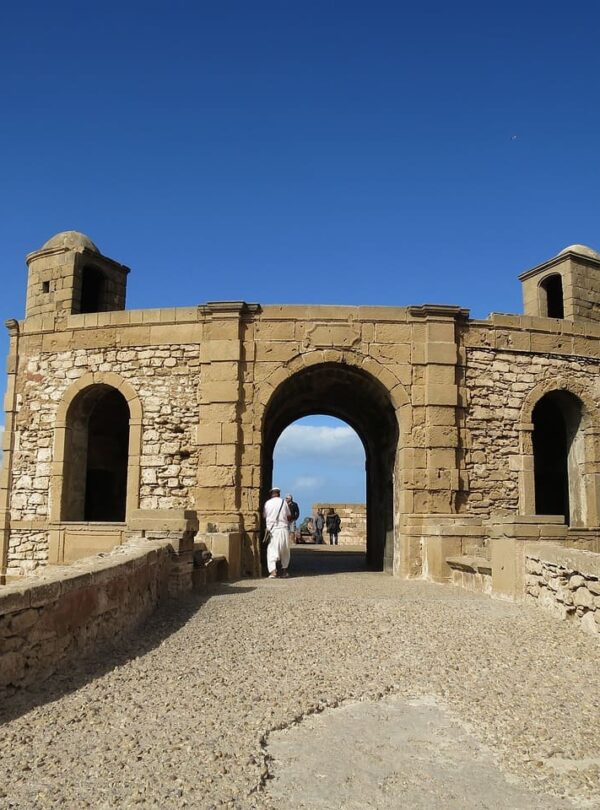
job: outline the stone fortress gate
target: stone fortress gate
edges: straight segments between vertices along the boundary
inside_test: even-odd
[[[273,449],[283,429],[298,418],[316,412],[340,417],[356,430],[366,449],[368,565],[401,576],[447,581],[457,572],[493,581],[493,591],[513,598],[522,586],[518,548],[525,541],[549,539],[598,552],[600,517],[600,254],[582,245],[571,246],[521,276],[525,315],[492,314],[487,320],[471,320],[467,309],[437,304],[404,307],[266,306],[238,301],[211,302],[184,308],[126,311],[125,298],[128,268],[107,257],[82,233],[59,233],[27,257],[29,271],[25,319],[7,321],[10,338],[3,469],[0,494],[2,577],[19,577],[52,563],[69,562],[121,544],[134,532],[197,535],[227,558],[231,578],[260,574],[260,507],[272,482]],[[185,544],[176,548],[190,565]]]

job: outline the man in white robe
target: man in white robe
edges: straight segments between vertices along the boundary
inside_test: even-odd
[[[273,487],[270,491],[270,498],[266,501],[263,512],[267,529],[270,534],[270,540],[267,550],[267,565],[270,578],[277,578],[277,562],[281,562],[281,577],[287,577],[290,558],[289,535],[289,525],[291,518],[291,512],[285,500],[281,498],[279,487]]]

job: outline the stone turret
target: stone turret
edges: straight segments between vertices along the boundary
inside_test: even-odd
[[[523,286],[524,311],[526,315],[566,319],[572,321],[585,321],[600,322],[600,253],[585,245],[575,244],[565,248],[554,257],[519,276]]]
[[[89,312],[101,312],[125,309],[126,283],[128,268],[102,255],[96,245],[84,234],[74,231],[65,231],[54,236],[38,250],[26,256],[29,269],[27,292],[26,317],[49,315],[64,316]]]

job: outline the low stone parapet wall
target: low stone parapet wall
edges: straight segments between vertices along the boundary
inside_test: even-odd
[[[530,543],[525,547],[525,587],[526,599],[539,605],[561,619],[571,619],[577,621],[585,631],[594,635],[600,634],[600,554],[552,544]]]
[[[152,613],[159,601],[168,594],[172,547],[167,540],[136,539],[106,554],[86,558],[68,566],[52,566],[45,569],[43,575],[22,580],[17,584],[0,587],[0,692],[7,692],[42,681],[68,660],[128,630]]]

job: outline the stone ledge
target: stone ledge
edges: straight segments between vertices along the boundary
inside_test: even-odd
[[[0,616],[5,615],[31,607],[38,607],[57,600],[62,595],[78,589],[86,588],[96,583],[121,576],[127,569],[142,566],[145,560],[150,564],[157,562],[159,550],[169,551],[170,543],[166,541],[152,541],[135,539],[107,554],[103,553],[82,559],[69,566],[46,566],[43,575],[25,578],[22,582],[0,587]]]
[[[70,659],[129,630],[151,613],[159,601],[170,593],[173,570],[178,563],[173,558],[172,544],[166,539],[151,541],[136,538],[111,552],[86,558],[70,566],[53,566],[45,569],[43,576],[30,578],[17,585],[0,588],[0,693],[9,692],[43,681]],[[191,587],[191,573],[187,576]]]
[[[472,556],[464,555],[466,556],[447,557],[446,561],[450,568],[463,571],[470,573],[476,573],[491,576],[492,570],[492,566],[490,561],[482,557]]]
[[[532,542],[525,545],[525,557],[548,563],[585,574],[590,577],[600,579],[600,554],[590,551],[568,548],[561,545],[550,543],[540,543]]]

